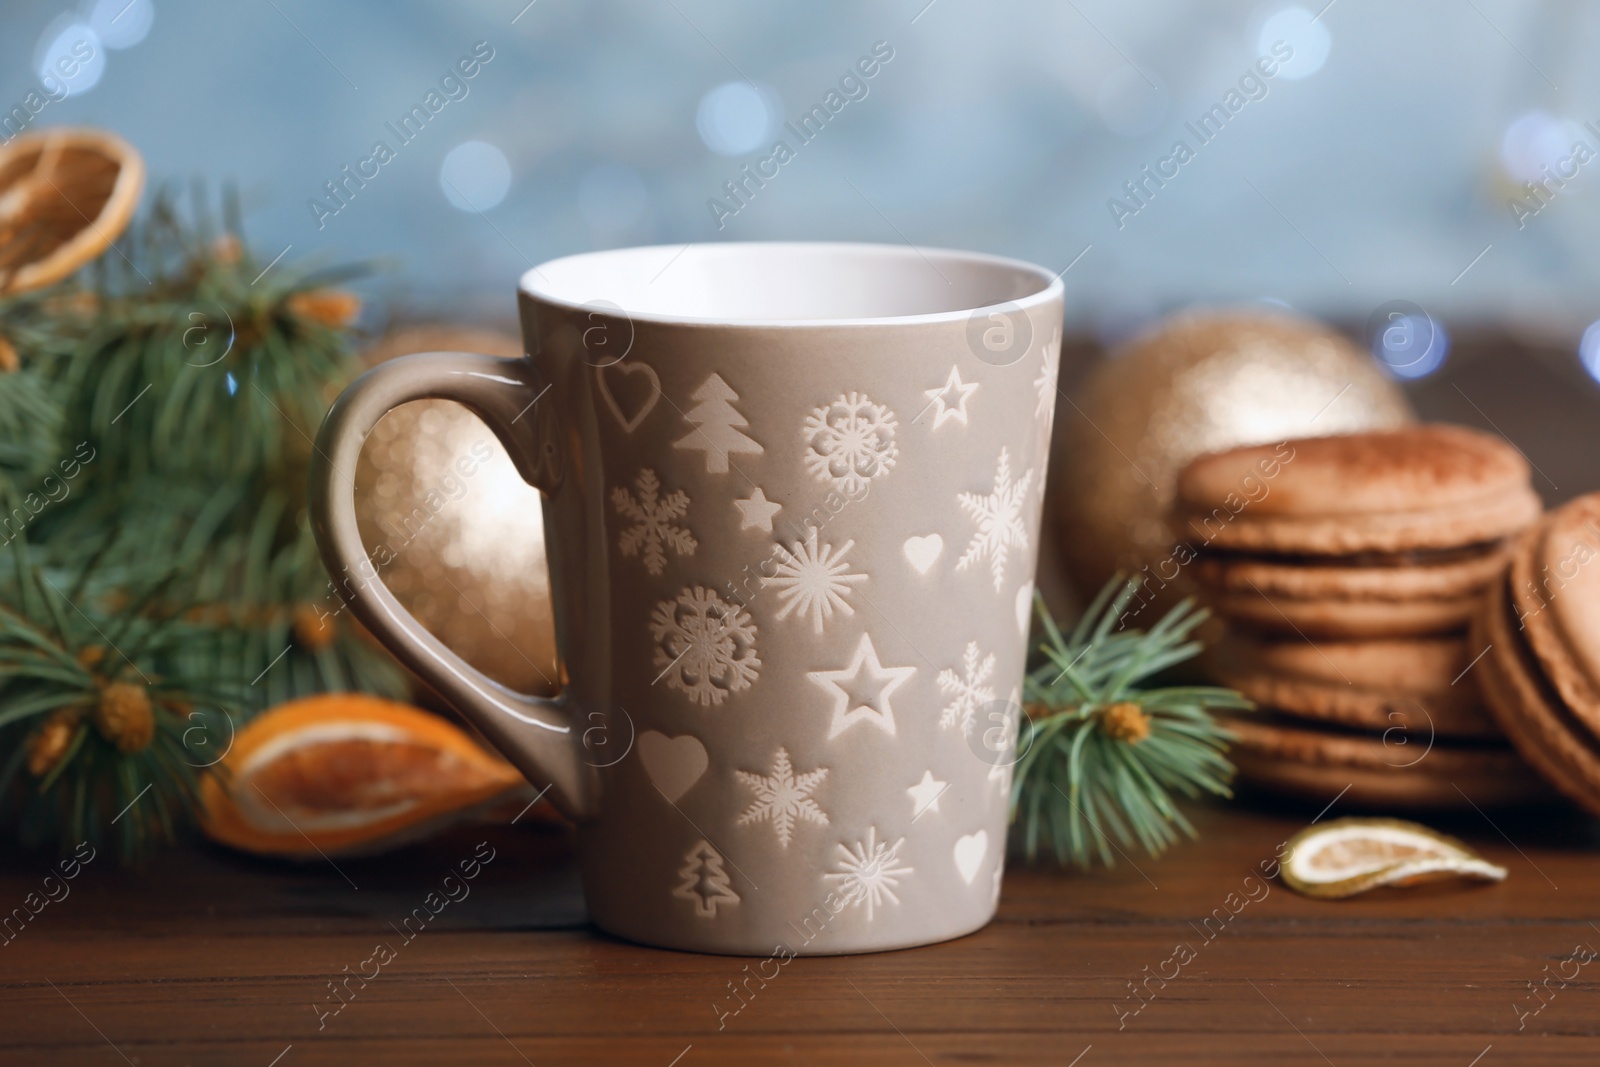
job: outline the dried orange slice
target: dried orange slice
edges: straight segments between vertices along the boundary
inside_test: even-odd
[[[1414,822],[1379,818],[1344,818],[1303,830],[1288,841],[1290,855],[1282,865],[1283,880],[1292,888],[1308,896],[1330,899],[1350,896],[1381,886],[1409,886],[1451,877],[1500,882],[1507,876],[1507,869],[1485,861],[1463,843]]]
[[[38,289],[60,280],[102,253],[124,230],[133,216],[144,183],[145,167],[137,151],[117,136],[96,130],[79,128],[56,128],[19,136],[0,147],[0,293]]]
[[[271,709],[240,730],[218,773],[207,777],[202,786],[203,828],[216,841],[252,853],[299,858],[375,852],[420,838],[444,824],[491,805],[513,791],[528,789],[525,780],[509,763],[487,751],[449,722],[413,707],[358,694],[339,693],[300,699]]]

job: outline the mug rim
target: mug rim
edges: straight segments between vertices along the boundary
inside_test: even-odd
[[[993,309],[1013,309],[1026,312],[1064,298],[1062,275],[1025,260],[979,252],[945,248],[863,242],[761,241],[735,241],[731,242],[692,242],[682,245],[633,246],[580,253],[554,258],[527,270],[519,278],[518,293],[545,305],[581,312],[619,311],[631,321],[676,325],[763,329],[824,329],[850,327],[927,325],[960,322]],[[927,262],[929,256],[986,268],[1001,268],[1040,280],[1041,288],[1018,298],[944,311],[904,315],[861,317],[824,317],[793,319],[682,315],[637,311],[600,299],[582,302],[559,296],[540,283],[543,269],[581,259],[622,258],[659,250],[677,257],[693,251],[707,251],[724,256],[750,252],[771,252],[791,249],[920,258]]]

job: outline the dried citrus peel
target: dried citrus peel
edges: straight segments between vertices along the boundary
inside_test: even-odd
[[[119,137],[95,129],[61,127],[19,135],[0,147],[0,294],[41,288],[64,278],[105,251],[131,221],[144,183],[145,168],[137,151]]]
[[[443,825],[466,817],[528,787],[519,772],[445,720],[409,706],[355,694],[326,694],[287,703],[265,713],[240,730],[218,773],[208,776],[202,784],[203,828],[216,841],[251,853],[298,858],[378,852],[422,837]]]
[[[1413,822],[1379,818],[1345,818],[1303,830],[1289,841],[1289,857],[1282,865],[1283,880],[1294,890],[1309,896],[1326,899],[1349,897],[1381,886],[1409,886],[1449,878],[1502,881],[1508,870],[1486,861],[1461,842]]]

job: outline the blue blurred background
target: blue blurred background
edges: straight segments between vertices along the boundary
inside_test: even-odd
[[[1293,3],[1012,0],[774,3],[745,0],[388,0],[84,0],[8,0],[0,20],[0,108],[20,101],[78,41],[94,51],[32,124],[102,124],[134,141],[158,179],[236,180],[246,197],[248,233],[265,257],[288,245],[293,259],[391,259],[379,288],[397,316],[511,319],[514,278],[531,263],[562,254],[628,244],[761,239],[847,239],[975,248],[1021,257],[1067,271],[1069,325],[1108,340],[1189,302],[1270,300],[1355,325],[1388,301],[1412,301],[1455,331],[1487,320],[1566,352],[1573,372],[1600,374],[1600,330],[1581,340],[1600,310],[1596,232],[1600,162],[1600,6],[1572,0]],[[723,187],[767,158],[780,138],[795,154],[741,205]],[[370,157],[381,139],[391,158],[341,205],[323,187]],[[1181,138],[1195,153],[1160,188],[1148,180],[1138,201],[1123,186],[1163,164]],[[828,101],[844,103],[808,144],[783,127]],[[438,106],[406,144],[390,128],[433,90]],[[1242,77],[1281,40],[1293,56],[1239,91]],[[1228,121],[1206,144],[1188,126],[1220,103]],[[469,78],[442,79],[476,48],[491,57]],[[857,63],[892,51],[867,79]]]

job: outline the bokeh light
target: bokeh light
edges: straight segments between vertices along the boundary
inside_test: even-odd
[[[445,156],[440,169],[440,185],[451,205],[462,211],[487,211],[500,203],[509,191],[512,175],[508,160],[500,149],[488,143],[474,140],[457,145]]]
[[[1394,377],[1406,380],[1416,380],[1434,373],[1443,365],[1449,350],[1449,337],[1437,319],[1418,308],[1414,311],[1396,312],[1389,317],[1386,325],[1375,331],[1372,340],[1372,353],[1382,369]]]
[[[1509,125],[1502,139],[1500,154],[1501,162],[1507,174],[1515,181],[1540,181],[1546,177],[1545,168],[1562,177],[1556,169],[1559,162],[1572,156],[1574,142],[1585,140],[1582,128],[1575,122],[1554,116],[1542,110],[1534,110],[1520,116]],[[1569,163],[1566,169],[1570,172],[1574,167]]]
[[[142,42],[150,32],[154,18],[154,5],[152,0],[94,0],[88,11],[88,22],[106,48],[116,50],[130,48]]]
[[[1579,342],[1578,351],[1580,361],[1592,379],[1600,382],[1600,321],[1596,321],[1586,328]]]
[[[105,48],[92,27],[83,21],[58,20],[42,36],[35,57],[34,69],[42,87],[53,95],[64,92],[67,97],[89,92],[101,80],[105,69]]]
[[[1263,25],[1258,38],[1258,54],[1265,56],[1273,56],[1273,45],[1281,40],[1293,49],[1292,58],[1280,63],[1276,76],[1288,80],[1298,80],[1314,74],[1323,67],[1331,49],[1331,36],[1325,24],[1310,11],[1301,7],[1287,7],[1270,16]]]
[[[731,81],[718,86],[702,96],[697,109],[696,124],[701,139],[712,151],[724,156],[739,156],[765,146],[780,124],[782,112],[781,101],[773,90],[743,81]]]

